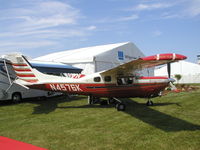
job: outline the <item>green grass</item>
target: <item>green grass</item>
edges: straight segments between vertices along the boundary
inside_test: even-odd
[[[87,98],[82,96],[74,97],[72,102],[64,97],[51,98],[47,100],[29,100],[19,104],[12,104],[6,103],[0,104],[0,136],[8,137],[52,150],[65,150],[69,149],[86,150],[102,150],[106,149],[121,150],[132,150],[136,149],[153,150],[200,150],[200,90],[196,91],[179,93],[171,93],[163,97],[154,99],[155,106],[148,107],[145,105],[146,100],[137,98],[124,100],[127,105],[127,110],[124,112],[118,112],[113,106],[87,105]]]

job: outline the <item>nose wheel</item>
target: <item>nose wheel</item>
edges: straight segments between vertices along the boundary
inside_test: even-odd
[[[153,106],[154,105],[152,101],[149,99],[148,100],[146,104],[148,106]]]

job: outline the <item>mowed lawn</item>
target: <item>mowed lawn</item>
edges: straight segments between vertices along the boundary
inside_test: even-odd
[[[124,112],[119,112],[111,105],[104,106],[96,105],[87,105],[87,97],[80,96],[72,98],[71,100],[65,97],[56,97],[45,100],[27,100],[19,104],[4,103],[0,104],[0,136],[3,136],[25,142],[51,150],[69,150],[73,149],[82,150],[107,150],[111,149],[120,150],[132,150],[136,149],[149,150],[200,150],[200,90],[195,91],[178,93],[171,93],[165,96],[152,99],[156,105],[149,107],[145,106],[146,100],[137,98],[131,99],[124,99],[124,101],[127,105],[127,110]]]

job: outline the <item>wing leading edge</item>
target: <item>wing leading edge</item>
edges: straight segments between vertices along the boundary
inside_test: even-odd
[[[168,53],[166,54],[159,54],[151,56],[143,57],[136,60],[131,61],[127,63],[118,66],[118,67],[105,71],[101,73],[102,75],[113,74],[127,74],[135,72],[133,71],[138,71],[143,69],[152,67],[169,63],[176,62],[180,60],[183,60],[187,58],[186,56],[178,54],[172,53]]]

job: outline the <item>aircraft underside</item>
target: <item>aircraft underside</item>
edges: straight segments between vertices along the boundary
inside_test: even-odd
[[[115,97],[120,98],[135,97],[148,98],[156,96],[156,95],[166,87],[168,86],[168,83],[148,83],[136,84],[126,85],[106,84],[76,84],[72,83],[68,84],[62,83],[50,83],[46,84],[41,84],[29,86],[32,88],[52,91],[61,92],[65,92],[69,94],[88,95],[92,95],[98,97]]]
[[[100,102],[99,99],[105,97],[103,98],[108,98],[108,102],[104,101],[100,103],[103,104],[114,103],[110,101],[114,101],[115,104],[116,102],[116,108],[119,110],[125,110],[125,105],[118,99],[116,98],[126,98],[135,97],[148,98],[147,105],[153,105],[152,101],[149,99],[160,95],[158,94],[165,89],[168,85],[168,83],[137,83],[129,85],[125,85],[107,84],[76,84],[72,83],[68,84],[64,83],[47,83],[49,84],[44,84],[32,85],[31,88],[53,91],[59,92],[63,92],[68,94],[72,94],[85,95],[89,96],[88,102],[89,104],[93,104],[97,102],[97,101]]]

